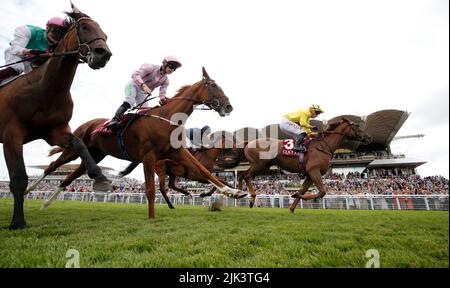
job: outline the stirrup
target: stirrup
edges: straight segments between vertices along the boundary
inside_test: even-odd
[[[294,146],[293,150],[297,152],[303,153],[306,152],[306,148],[303,146],[297,146],[299,147]]]

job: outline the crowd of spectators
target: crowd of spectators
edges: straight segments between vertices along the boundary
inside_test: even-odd
[[[323,177],[323,181],[328,195],[448,195],[449,191],[449,180],[441,176],[431,176],[422,178],[417,175],[390,175],[382,177],[371,175],[362,175],[358,173],[349,173],[347,174],[329,174]],[[297,191],[300,187],[303,180],[296,174],[276,174],[278,175],[259,176],[252,181],[258,194],[265,194],[272,195],[276,194],[289,195]],[[130,178],[121,178],[113,182],[114,192],[127,193],[145,193],[145,184],[138,180]],[[201,183],[178,178],[177,183],[179,187],[196,193],[202,190],[209,191],[211,185]],[[71,185],[66,188],[66,191],[75,192],[92,192],[92,180],[76,180]],[[57,181],[53,180],[51,181],[42,181],[34,191],[53,191],[58,185]],[[220,177],[231,185],[234,185],[235,180],[233,174]],[[7,182],[0,182],[0,191],[9,191],[9,186]],[[156,180],[155,188],[159,192],[159,184]],[[317,191],[314,185],[311,189]],[[248,190],[247,189],[244,182],[244,190]],[[169,190],[170,193],[174,192]]]

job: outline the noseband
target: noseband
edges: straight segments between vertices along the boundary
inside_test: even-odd
[[[65,52],[59,54],[54,56],[62,56],[74,54],[78,54],[80,62],[82,63],[86,63],[87,59],[90,56],[91,52],[91,47],[88,45],[97,40],[103,40],[106,44],[106,40],[102,37],[98,37],[85,42],[82,42],[79,35],[79,24],[82,20],[86,20],[95,21],[88,17],[82,17],[78,19],[77,19],[73,25],[67,30],[66,35],[67,35],[69,31],[75,28],[75,33],[78,45],[77,50]],[[81,47],[86,47],[86,49],[81,49]],[[84,54],[82,50],[86,51]]]

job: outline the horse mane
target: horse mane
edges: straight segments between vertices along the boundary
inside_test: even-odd
[[[176,93],[177,94],[173,97],[179,96],[177,95],[184,93],[187,89],[191,87],[191,85],[185,85],[183,86],[179,89],[178,90]]]
[[[179,97],[188,89],[193,86],[191,85],[185,85],[183,86],[179,89],[178,89],[176,93],[173,97],[169,98],[167,103],[168,103],[172,102],[174,98]],[[155,108],[158,107],[157,105]]]
[[[337,122],[329,123],[328,122],[327,130],[326,128],[325,132],[329,132],[337,128],[342,122],[343,121],[335,121]]]
[[[91,17],[83,13],[67,12],[64,13],[69,17],[66,20],[67,24],[68,22],[69,27],[74,24],[77,20],[84,17],[88,18],[92,18]]]
[[[338,121],[330,123],[328,123],[327,129],[323,132],[329,132],[335,129],[341,124],[345,122],[348,123],[352,124],[353,122],[347,118],[341,117],[342,118]]]

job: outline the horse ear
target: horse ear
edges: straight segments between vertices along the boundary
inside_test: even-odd
[[[206,80],[210,80],[210,78],[207,72],[206,71],[206,70],[203,66],[202,69],[203,76]]]
[[[71,6],[73,13],[77,13],[77,14],[82,12],[71,2],[73,1],[70,1],[71,5]]]

